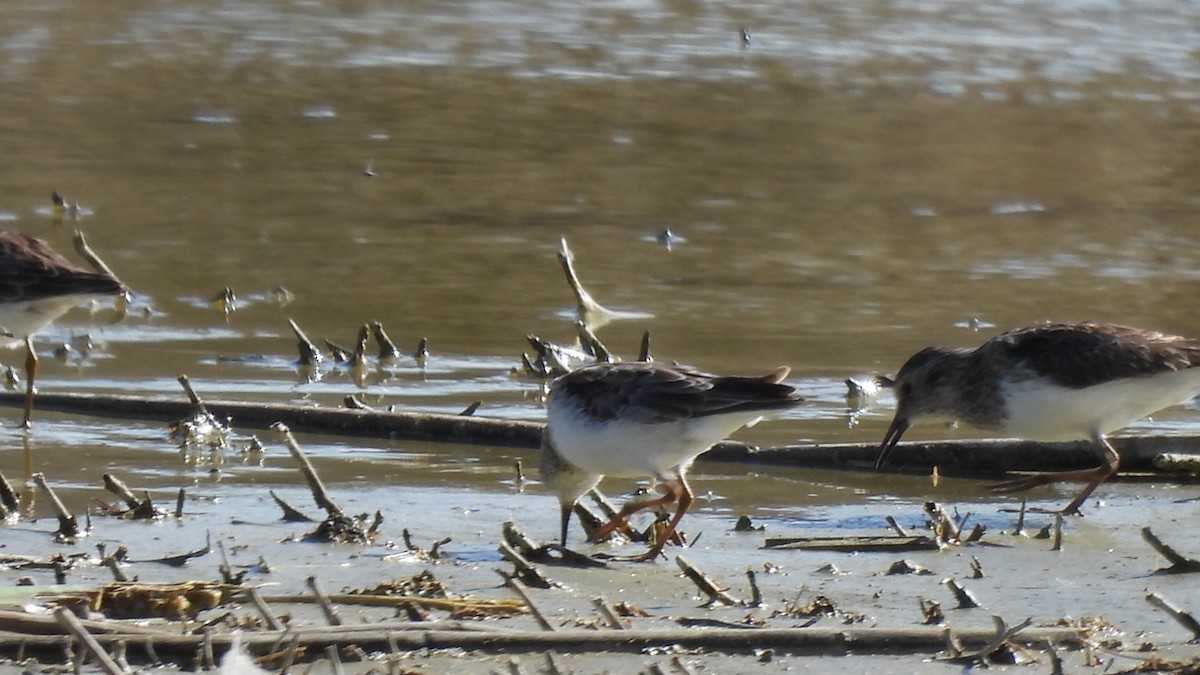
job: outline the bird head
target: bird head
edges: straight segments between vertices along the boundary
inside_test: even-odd
[[[955,403],[958,397],[958,390],[956,386],[957,361],[965,357],[965,351],[930,346],[913,355],[901,368],[894,379],[880,378],[881,385],[893,390],[897,403],[894,418],[881,444],[876,459],[875,470],[882,469],[890,455],[907,429],[916,421],[934,419],[954,419]]]
[[[584,471],[562,458],[554,447],[548,428],[543,434],[540,455],[539,471],[543,483],[555,493],[559,500],[561,512],[561,545],[566,545],[569,520],[579,497],[593,488],[599,483],[601,476]]]

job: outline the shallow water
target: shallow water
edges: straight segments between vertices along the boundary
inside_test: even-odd
[[[513,376],[529,332],[568,342],[573,302],[555,256],[560,236],[569,239],[580,276],[594,296],[608,306],[654,316],[606,325],[599,334],[614,352],[630,358],[648,329],[655,357],[718,372],[763,372],[784,363],[811,403],[738,435],[751,442],[878,441],[888,420],[890,403],[850,416],[842,383],[846,376],[894,371],[910,353],[930,343],[974,344],[1004,328],[1047,319],[1096,319],[1200,335],[1195,313],[1199,265],[1196,146],[1199,10],[1182,3],[824,3],[611,2],[578,7],[555,3],[187,2],[152,5],[60,1],[10,8],[0,26],[0,220],[68,250],[75,227],[135,291],[132,315],[114,326],[77,312],[38,339],[44,356],[41,389],[178,396],[181,372],[207,397],[338,405],[346,394],[408,410],[455,412],[482,400],[479,414],[541,420],[541,383]],[[108,470],[165,495],[186,485],[241,499],[260,485],[300,485],[275,438],[261,463],[228,456],[215,474],[206,458],[181,455],[159,426],[44,413],[26,440],[12,411],[4,428],[0,470],[13,477],[42,469],[81,511]],[[511,491],[512,460],[530,453],[402,442],[303,438],[328,483],[353,496],[402,492],[413,509]],[[980,486],[949,481],[936,494],[916,479],[778,472],[764,483],[730,467],[698,467],[703,517],[749,513],[780,526],[803,528],[815,514],[862,508],[860,526],[889,511],[892,498],[993,504]],[[379,319],[406,352],[427,336],[431,355],[424,368],[408,357],[372,372],[365,387],[332,366],[313,382],[297,371],[289,317],[311,335],[351,346],[361,323]],[[1137,431],[1200,433],[1195,403],[1136,426]],[[510,507],[552,531],[550,499],[533,486]],[[83,331],[97,344],[90,353],[55,360],[52,347]],[[79,205],[77,218],[55,223],[48,202],[54,188]],[[237,310],[225,318],[209,304],[226,285],[238,294]],[[913,438],[976,435],[934,427],[910,431]],[[1145,501],[1131,499],[1120,508],[1145,520]],[[654,240],[666,228],[682,239],[668,249]],[[500,516],[480,528],[487,548]],[[285,307],[275,302],[278,285],[295,296]]]

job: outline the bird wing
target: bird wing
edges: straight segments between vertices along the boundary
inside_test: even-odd
[[[587,401],[588,412],[598,419],[620,418],[645,424],[658,424],[717,414],[783,408],[799,402],[792,387],[779,383],[785,373],[778,370],[764,377],[718,377],[682,368],[670,368],[641,363],[631,363],[581,369],[564,378],[564,384],[578,394],[578,400]]]
[[[124,290],[120,283],[108,276],[89,271],[75,264],[55,251],[43,240],[10,230],[0,230],[0,288],[4,296],[15,301],[32,300],[74,294],[118,294]]]
[[[1003,350],[1007,357],[1021,364],[1037,375],[1051,379],[1064,387],[1081,388],[1110,381],[1186,369],[1200,364],[1200,341],[1121,325],[1088,323],[1052,323],[1016,329],[1002,334],[983,346],[983,350]]]
[[[15,300],[34,300],[72,294],[99,293],[115,294],[125,290],[120,283],[108,275],[98,274],[80,267],[50,248],[46,241],[7,229],[0,229],[0,290],[6,297]]]

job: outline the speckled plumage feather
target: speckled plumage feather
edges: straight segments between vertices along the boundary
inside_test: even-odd
[[[23,344],[27,347],[24,427],[30,426],[37,368],[36,352],[32,345],[32,336],[75,306],[92,296],[115,296],[127,291],[120,282],[107,275],[89,271],[71,262],[56,252],[43,240],[11,230],[0,229],[0,347],[8,348]]]
[[[1010,330],[986,342],[978,349],[981,359],[1022,365],[1038,376],[1045,377],[1065,387],[1080,388],[1120,379],[1151,375],[1190,368],[1200,364],[1200,341],[1193,339],[1120,325],[1085,322],[1081,323],[1049,323]]]
[[[1008,436],[1041,441],[1093,440],[1104,462],[1096,469],[1055,474],[1039,474],[998,485],[1000,489],[1015,490],[1058,480],[1085,480],[1090,482],[1063,511],[1075,512],[1092,490],[1116,471],[1120,461],[1105,436],[1155,412],[1188,401],[1200,388],[1200,341],[1116,324],[1083,322],[1040,324],[1006,331],[974,349],[925,348],[910,358],[899,371],[894,382],[897,410],[876,457],[876,468],[882,468],[910,424],[920,420],[956,420]]]
[[[904,364],[894,379],[899,410],[911,420],[927,417],[954,419],[985,429],[1003,430],[1012,423],[1010,400],[1014,391],[1031,386],[1058,387],[1068,390],[1083,390],[1105,384],[1186,371],[1200,363],[1200,341],[1121,325],[1085,322],[1040,324],[1011,330],[990,339],[976,349],[932,347],[919,351]]]
[[[644,424],[658,424],[705,416],[752,411],[762,411],[794,405],[793,388],[778,382],[767,381],[760,377],[717,377],[678,367],[672,368],[646,363],[623,363],[582,368],[560,378],[554,384],[556,395],[576,401],[581,409],[596,422],[619,420]]]
[[[118,295],[126,289],[116,280],[106,275],[86,270],[60,255],[41,239],[10,230],[0,229],[0,303],[18,303],[72,295]]]
[[[553,382],[547,404],[547,427],[543,435],[540,470],[543,480],[558,496],[562,510],[562,537],[564,544],[571,509],[580,495],[595,486],[603,476],[654,477],[663,481],[669,493],[665,501],[679,500],[679,507],[668,529],[672,530],[691,502],[692,495],[686,483],[685,472],[697,456],[729,434],[768,411],[794,406],[801,402],[793,388],[782,383],[789,370],[782,367],[762,377],[720,377],[651,363],[593,364],[562,376]],[[610,527],[646,504],[634,504],[611,522]],[[647,556],[653,558],[665,542],[658,543]]]

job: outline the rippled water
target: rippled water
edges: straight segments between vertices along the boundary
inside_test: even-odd
[[[555,256],[560,236],[570,240],[582,280],[602,303],[653,317],[610,324],[599,333],[613,351],[629,358],[649,329],[655,356],[718,372],[763,372],[783,362],[812,404],[742,434],[755,442],[878,441],[890,413],[889,404],[851,416],[842,382],[847,376],[893,371],[914,351],[930,343],[973,344],[1007,327],[1048,319],[1107,319],[1197,335],[1197,280],[1196,43],[1200,12],[1192,3],[1035,2],[709,3],[283,3],[214,1],[154,4],[54,2],[11,8],[0,27],[0,220],[70,250],[69,231],[78,226],[136,293],[133,314],[118,325],[94,326],[78,313],[39,340],[45,355],[74,333],[89,331],[98,346],[89,354],[46,360],[41,388],[179,396],[176,375],[187,373],[203,396],[335,405],[352,392],[377,405],[451,413],[483,400],[479,414],[540,420],[541,382],[513,375],[529,333],[570,341],[572,301]],[[122,466],[164,486],[209,475],[179,460],[162,428],[48,414],[34,431],[33,463],[70,486],[93,480],[89,465]],[[372,371],[365,387],[336,367],[311,380],[297,370],[289,317],[314,337],[351,345],[362,322],[379,319],[407,352],[426,336],[432,356],[424,367],[407,358]],[[414,477],[495,488],[508,477],[511,454],[441,447],[457,466],[486,466],[484,471],[451,472],[441,460],[410,466]],[[316,454],[367,462],[412,450],[401,443],[310,439]],[[1200,419],[1190,405],[1137,428],[1195,433]],[[48,198],[54,188],[79,204],[74,221],[53,223]],[[225,318],[210,303],[225,285],[235,289],[238,309]],[[244,466],[232,480],[258,481],[281,462],[268,455],[265,466]],[[334,461],[329,479],[358,480],[358,469]],[[720,486],[730,499],[754,501],[741,481]],[[667,227],[679,237],[669,249],[655,239]],[[913,436],[973,435],[929,427]],[[275,299],[279,285],[295,296],[285,307]],[[81,461],[47,465],[61,451]],[[14,452],[4,470],[25,469]]]
[[[1135,74],[1150,81],[1174,81],[1171,96],[1193,101],[1198,70],[1192,47],[1200,35],[1191,3],[1052,2],[1038,1],[979,4],[947,1],[836,3],[818,1],[723,3],[684,0],[662,3],[615,1],[579,6],[554,2],[360,3],[190,2],[131,9],[81,10],[70,3],[54,2],[23,12],[5,39],[9,73],[20,73],[53,47],[57,34],[45,19],[64,20],[64,6],[90,22],[85,41],[113,48],[151,49],[157,58],[189,60],[207,56],[215,67],[233,67],[267,58],[293,66],[502,68],[519,76],[582,78],[698,77],[706,79],[759,78],[761,67],[778,68],[850,89],[886,82],[958,95],[978,86],[999,97],[998,87],[1040,78],[1060,85],[1053,97],[1078,98],[1077,86],[1115,75]],[[1114,96],[1156,100],[1157,95],[1135,89],[1111,91]]]
[[[129,317],[111,325],[107,311],[77,311],[39,337],[41,389],[181,398],[180,373],[205,397],[340,407],[350,393],[377,407],[454,413],[479,400],[479,415],[540,421],[543,383],[517,374],[528,334],[571,341],[573,301],[556,258],[560,237],[569,240],[581,280],[605,306],[642,315],[598,331],[612,352],[631,358],[648,330],[654,357],[720,373],[762,373],[784,363],[810,403],[737,435],[754,443],[879,442],[892,412],[890,398],[859,412],[847,408],[845,377],[891,372],[927,344],[973,345],[1006,328],[1042,320],[1099,319],[1200,336],[1200,164],[1197,144],[1200,7],[1192,2],[743,2],[613,0],[601,3],[186,0],[154,3],[55,0],[6,6],[0,25],[0,224],[45,237],[66,253],[76,227],[135,292]],[[140,558],[196,548],[209,527],[239,566],[265,554],[276,572],[253,578],[295,591],[315,568],[332,588],[409,573],[384,547],[305,547],[288,543],[265,489],[274,487],[305,511],[311,508],[295,466],[275,434],[238,427],[226,452],[180,451],[160,423],[39,411],[31,434],[20,431],[18,410],[0,411],[0,469],[27,493],[26,505],[40,518],[5,525],[9,552],[71,550],[130,542]],[[700,462],[693,472],[698,501],[684,528],[703,542],[686,553],[727,581],[767,559],[784,567],[762,583],[775,606],[807,592],[824,593],[888,626],[914,622],[917,602],[944,592],[937,579],[969,573],[966,555],[933,551],[917,559],[938,572],[919,581],[885,576],[876,556],[838,558],[847,574],[814,573],[830,556],[759,551],[761,536],[731,533],[728,520],[747,513],[774,534],[879,533],[884,514],[920,529],[920,502],[931,498],[972,512],[1001,543],[1015,497],[990,495],[978,482]],[[533,452],[376,439],[301,436],[326,483],[348,509],[385,512],[381,539],[398,541],[407,527],[421,544],[452,534],[452,561],[437,568],[459,590],[495,596],[499,521],[514,517],[536,538],[556,534],[555,501],[534,482],[516,491],[514,460],[532,477]],[[1093,517],[1069,524],[1066,556],[1037,539],[973,550],[988,568],[976,587],[1007,620],[1103,614],[1142,640],[1190,650],[1142,598],[1153,587],[1192,608],[1200,600],[1179,577],[1143,578],[1156,564],[1135,533],[1146,522],[1186,525],[1194,487],[1127,482],[1100,487]],[[75,513],[94,507],[106,472],[168,505],[181,487],[190,495],[181,524],[103,521],[78,547],[50,545],[51,511],[27,478],[41,470]],[[314,339],[352,346],[361,325],[378,319],[406,353],[428,338],[429,360],[372,361],[363,381],[327,361],[316,378],[298,368],[292,318]],[[651,609],[662,626],[693,593],[664,566],[613,571],[608,589]],[[1137,432],[1200,433],[1200,412],[1194,402],[1134,425]],[[560,571],[575,588],[552,601],[559,617],[587,615],[596,576]],[[207,561],[175,572],[139,567],[148,579],[211,577]],[[913,439],[980,435],[931,425],[908,432]],[[1069,486],[1031,492],[1031,504],[1062,505]],[[94,347],[57,357],[56,347],[88,333]],[[52,189],[76,206],[62,223],[53,218]],[[212,304],[226,286],[237,296],[228,316]],[[451,655],[453,672],[496,668]],[[85,567],[71,580],[93,584],[108,571]],[[257,433],[266,452],[241,452]],[[21,572],[4,570],[0,585],[12,586]],[[956,626],[988,617],[955,613]],[[609,480],[610,494],[633,486]]]

